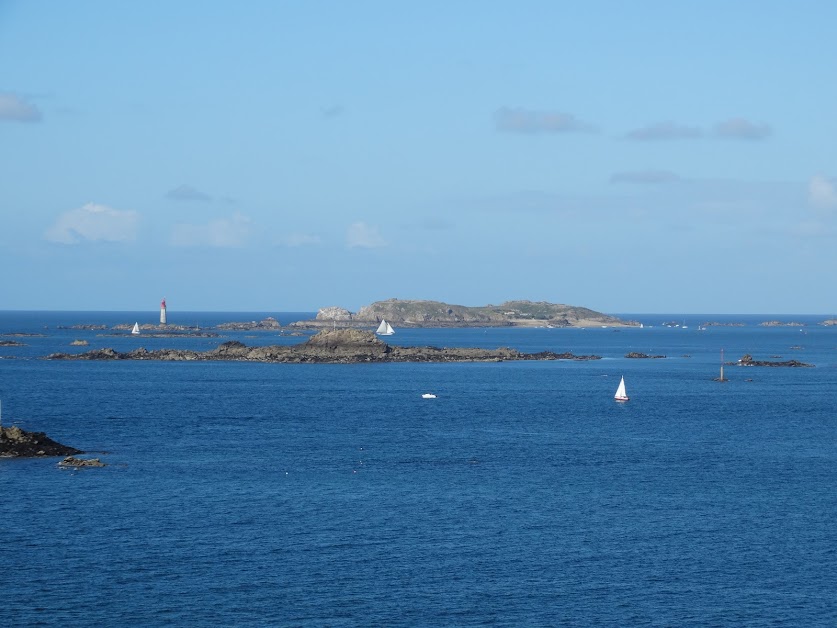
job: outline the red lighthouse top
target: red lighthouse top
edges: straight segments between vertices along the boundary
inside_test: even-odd
[[[164,309],[166,308],[166,302],[164,297],[161,302],[161,308]]]

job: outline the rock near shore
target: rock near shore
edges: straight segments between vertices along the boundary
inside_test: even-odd
[[[27,432],[15,426],[10,427],[0,427],[0,457],[32,457],[65,456],[83,453],[82,451],[59,443],[49,438],[42,432]]]

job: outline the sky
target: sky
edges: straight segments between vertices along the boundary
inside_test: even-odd
[[[386,298],[429,299],[474,306],[521,299],[578,305],[609,313],[834,313],[837,260],[837,4],[828,0],[707,2],[531,1],[218,1],[0,0],[0,310],[154,310],[164,296],[171,311],[312,311],[334,305],[353,309]]]

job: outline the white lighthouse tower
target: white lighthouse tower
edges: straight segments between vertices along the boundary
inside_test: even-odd
[[[163,325],[167,324],[166,309],[166,302],[164,297],[161,302],[160,313],[160,324]]]

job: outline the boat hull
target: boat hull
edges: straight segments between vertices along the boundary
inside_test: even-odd
[[[625,396],[626,397],[614,397],[614,400],[618,402],[624,402],[629,401],[629,397]]]

